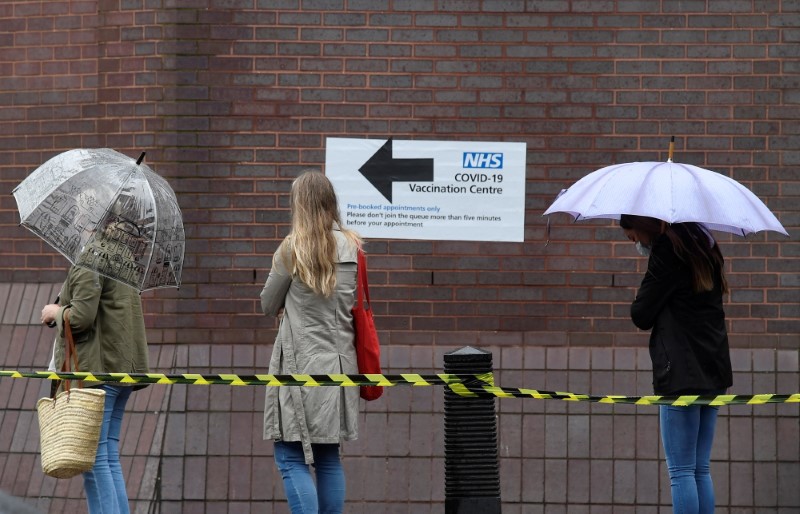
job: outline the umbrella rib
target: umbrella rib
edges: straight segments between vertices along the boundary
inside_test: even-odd
[[[159,222],[158,211],[158,204],[156,201],[153,191],[153,185],[150,181],[150,178],[145,170],[143,170],[143,175],[149,187],[147,189],[151,196],[153,208],[154,216],[153,228],[154,232],[153,239],[153,243],[150,250],[150,253],[145,270],[150,270],[150,268],[158,241],[158,226]],[[142,288],[144,287],[147,281],[147,271],[146,271],[143,278]]]

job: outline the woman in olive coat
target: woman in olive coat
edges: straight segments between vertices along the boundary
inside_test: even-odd
[[[355,301],[357,253],[361,243],[359,236],[341,226],[336,197],[332,184],[321,172],[306,172],[296,179],[291,189],[292,230],[274,254],[270,273],[260,296],[263,313],[269,316],[282,315],[269,367],[270,374],[354,374],[358,372],[354,342],[355,337],[351,312]],[[357,439],[358,387],[267,387],[264,420],[264,438],[275,440],[275,459],[282,476],[286,494],[292,513],[341,513],[344,505],[345,480],[339,454],[339,442]],[[315,469],[316,486],[309,468],[312,463]]]
[[[148,352],[144,319],[139,291],[127,285],[84,268],[72,265],[60,292],[58,303],[45,305],[42,311],[41,322],[56,325],[58,332],[55,344],[53,363],[55,369],[60,369],[64,359],[65,313],[76,345],[79,371],[103,373],[148,373]],[[119,459],[119,441],[124,410],[131,393],[137,387],[129,384],[103,383],[95,386],[105,391],[104,414],[94,467],[83,475],[89,514],[104,513],[129,514],[129,507],[126,486]]]

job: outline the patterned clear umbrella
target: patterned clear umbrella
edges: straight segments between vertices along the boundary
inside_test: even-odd
[[[13,190],[22,225],[36,234],[76,265],[92,270],[142,291],[161,287],[179,287],[184,256],[185,236],[181,212],[174,192],[166,181],[141,162],[145,153],[137,161],[111,149],[74,149],[55,156],[40,166]]]

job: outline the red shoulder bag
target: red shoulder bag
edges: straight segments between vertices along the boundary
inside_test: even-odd
[[[363,251],[359,248],[358,253],[357,269],[356,302],[352,310],[355,333],[355,341],[358,370],[359,374],[381,374],[380,359],[380,345],[371,307],[368,287],[366,261]],[[360,386],[360,397],[368,401],[377,400],[382,394],[383,386]]]

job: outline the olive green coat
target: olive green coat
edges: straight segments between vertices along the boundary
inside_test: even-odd
[[[269,374],[354,374],[358,372],[354,342],[355,338],[351,311],[354,305],[357,264],[357,247],[344,237],[339,230],[334,229],[338,250],[335,292],[328,298],[317,294],[289,272],[279,249],[273,257],[272,267],[260,297],[263,313],[272,317],[284,309],[269,366]],[[288,386],[284,387],[267,387],[264,418],[264,439],[302,443],[306,462],[313,463],[312,443],[338,444],[342,441],[356,439],[358,434],[359,387],[302,387]]]
[[[139,293],[134,288],[86,269],[72,266],[59,294],[60,311],[56,317],[58,332],[55,349],[55,365],[60,371],[64,358],[64,311],[69,311],[69,322],[76,345],[80,371],[99,372],[148,373],[148,354],[145,325]]]

